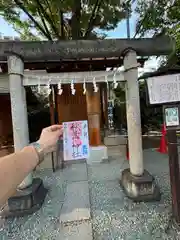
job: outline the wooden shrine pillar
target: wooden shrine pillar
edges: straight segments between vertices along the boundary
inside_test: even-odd
[[[101,113],[100,104],[100,91],[96,92],[95,93],[92,84],[87,84],[86,100],[87,104],[87,112],[89,127],[89,141],[91,146],[97,146],[101,145],[101,141],[100,126]]]

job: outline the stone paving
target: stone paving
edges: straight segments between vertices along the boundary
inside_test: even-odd
[[[162,198],[160,202],[144,203],[134,203],[125,196],[119,185],[119,181],[122,170],[128,167],[128,161],[123,159],[113,158],[106,162],[87,166],[85,163],[80,163],[69,165],[65,170],[54,173],[50,170],[40,170],[35,173],[43,179],[45,184],[49,189],[48,195],[43,206],[39,211],[28,217],[10,220],[6,220],[0,219],[0,240],[19,240],[24,239],[35,240],[74,240],[78,239],[93,240],[114,240],[118,239],[127,240],[133,240],[137,239],[142,240],[169,239],[176,240],[180,239],[180,234],[171,222],[171,206],[169,176],[168,163],[167,155],[163,155],[151,150],[144,150],[145,168],[156,177],[156,179],[161,188]]]

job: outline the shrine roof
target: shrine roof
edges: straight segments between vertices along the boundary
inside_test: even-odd
[[[49,73],[68,72],[73,72],[94,71],[102,71],[107,69],[105,68],[117,68],[122,66],[123,64],[123,58],[121,57],[116,57],[112,58],[97,58],[89,59],[87,58],[79,60],[67,60],[51,61],[31,62],[25,61],[24,63],[24,67],[25,69],[34,70],[45,70]],[[7,61],[0,61],[0,66],[2,70],[3,73],[6,73],[8,70]],[[146,60],[147,62],[148,58],[149,57],[137,57],[137,60],[141,67],[143,67]]]

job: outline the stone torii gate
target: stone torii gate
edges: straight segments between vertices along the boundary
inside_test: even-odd
[[[45,64],[51,62],[63,61],[79,59],[107,58],[116,57],[123,58],[125,71],[124,76],[126,83],[127,118],[128,134],[128,140],[130,156],[130,168],[123,171],[121,178],[121,184],[127,196],[135,200],[149,200],[158,199],[160,195],[159,191],[154,182],[154,178],[144,169],[143,162],[142,141],[141,132],[140,109],[138,79],[138,71],[137,56],[143,57],[165,55],[171,53],[174,47],[174,43],[169,37],[161,37],[152,39],[120,39],[96,40],[60,41],[56,42],[46,41],[37,42],[21,41],[2,41],[0,45],[0,62],[8,62],[8,67],[10,91],[14,141],[15,151],[21,150],[24,146],[29,145],[29,140],[26,102],[24,84],[23,86],[24,64],[31,63],[35,65],[40,62]],[[32,175],[30,174],[19,187],[23,190],[18,196],[19,202],[21,198],[25,199],[27,188],[30,189],[28,193],[30,197],[34,194],[33,185],[37,184],[32,181]],[[45,194],[40,197],[37,193],[36,202],[31,202],[26,209],[27,213],[32,212],[42,204]],[[14,212],[13,214],[10,208],[10,215],[16,214],[23,215],[23,209],[14,209],[14,204],[12,208]],[[35,191],[39,191],[39,186],[42,186],[42,182],[39,182],[38,188],[36,185]],[[13,201],[8,200],[9,206]]]

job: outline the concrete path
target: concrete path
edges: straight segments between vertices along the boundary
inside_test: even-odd
[[[88,183],[87,168],[87,163],[75,163],[71,165],[64,169],[64,176],[66,176],[67,186],[63,205],[60,214],[60,239],[65,240],[65,239],[70,240],[77,240],[81,239],[92,240],[92,228],[91,223],[90,204],[89,187]]]
[[[86,181],[81,181],[83,182],[78,182],[70,183],[68,184],[64,201],[62,209],[60,215],[60,223],[64,224],[76,221],[90,220],[90,210],[89,191],[88,182]]]
[[[60,234],[58,239],[67,240],[92,240],[92,228],[91,223],[87,222],[81,222],[76,224],[74,223],[70,225],[65,226],[61,226]]]

